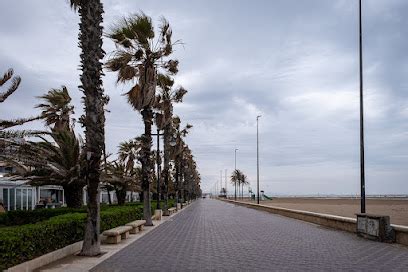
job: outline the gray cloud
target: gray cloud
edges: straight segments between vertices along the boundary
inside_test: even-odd
[[[163,15],[171,22],[175,38],[181,38],[185,45],[178,47],[175,55],[180,61],[180,71],[176,82],[189,90],[184,103],[174,108],[185,123],[192,123],[194,128],[187,140],[196,155],[203,178],[203,189],[211,189],[221,169],[232,169],[234,165],[234,148],[238,148],[238,167],[247,173],[253,185],[256,175],[256,136],[255,117],[260,113],[260,149],[262,189],[271,194],[359,193],[358,42],[357,1],[340,0],[334,1],[231,1],[137,1],[112,0],[104,1],[106,30],[121,16],[142,10],[156,20]],[[408,3],[402,0],[382,1],[364,1],[364,46],[367,173],[367,193],[408,193],[407,187],[404,183],[407,175],[408,141],[407,59],[405,51],[408,46],[406,36],[407,22],[404,17],[408,10]],[[2,40],[0,55],[0,69],[14,68],[23,78],[21,89],[0,108],[1,119],[34,114],[35,97],[50,89],[64,84],[69,87],[75,102],[77,115],[81,114],[78,65],[79,60],[77,44],[78,18],[65,1],[46,1],[36,2],[25,0],[17,3],[11,2],[0,10],[0,33]],[[107,119],[106,139],[109,152],[116,152],[117,143],[142,133],[141,116],[130,108],[122,94],[127,90],[126,86],[115,85],[115,74],[107,72],[104,81],[105,92],[111,97]],[[115,49],[113,43],[106,39],[103,46],[108,53]]]

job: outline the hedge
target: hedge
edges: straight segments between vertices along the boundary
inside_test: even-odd
[[[0,229],[0,271],[18,264],[35,258],[79,241],[83,240],[86,217],[86,213],[71,213],[53,217],[48,220],[32,224],[28,224],[20,226],[6,227]],[[143,215],[143,209],[141,205],[129,205],[127,206],[116,206],[107,208],[101,211],[101,231],[125,224],[134,220],[141,219]]]
[[[31,224],[46,220],[52,217],[61,215],[69,213],[86,212],[85,209],[61,208],[57,208],[55,209],[48,209],[24,210],[19,210],[11,211],[1,214],[0,215],[0,227],[5,226],[14,226],[27,224]]]
[[[86,207],[78,209],[70,208],[62,207],[64,208],[46,209],[26,210],[22,210],[10,211],[6,213],[0,214],[0,227],[9,226],[16,226],[28,224],[32,224],[46,220],[51,218],[57,216],[70,213],[86,213]],[[101,207],[101,211],[107,211],[115,207],[122,207],[116,204],[112,205],[102,204]],[[143,204],[139,202],[134,202],[132,203],[126,203],[125,206],[139,206]],[[156,205],[156,201],[152,201],[151,205],[153,214]],[[170,207],[174,205],[174,200],[169,200],[169,205]],[[164,201],[161,201],[162,208],[164,204]]]

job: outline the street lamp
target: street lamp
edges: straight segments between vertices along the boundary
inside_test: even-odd
[[[161,134],[159,128],[157,128],[157,133],[153,133],[150,135],[155,136],[157,136],[157,152],[156,156],[157,156],[156,160],[157,166],[157,204],[156,208],[159,209],[161,209],[160,204],[160,176],[161,166],[160,147],[160,136],[162,136],[165,134]]]
[[[261,203],[260,202],[259,193],[259,127],[258,122],[259,124],[259,119],[261,116],[262,115],[258,115],[256,118],[257,124],[257,204]]]
[[[227,169],[225,169],[225,192],[226,200],[228,198],[228,194],[226,193],[228,193],[227,188]]]
[[[235,192],[234,199],[236,202],[237,198],[237,185],[236,187],[237,183],[235,180]],[[235,148],[235,170],[236,172],[236,153],[238,149],[239,148]],[[235,174],[235,172],[233,173]]]
[[[362,0],[360,0],[359,3],[359,54],[360,60],[359,64],[360,74],[360,175],[361,197],[361,213],[366,213],[365,200],[365,169],[364,146],[364,127],[363,94],[363,67],[362,44]]]

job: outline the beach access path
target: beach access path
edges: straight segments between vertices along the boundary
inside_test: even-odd
[[[316,225],[216,200],[208,199],[202,199],[195,202],[180,213],[95,267],[90,271],[191,271],[195,270],[230,271],[248,271],[295,270],[309,271],[324,270],[391,271],[408,271],[408,247],[396,244],[387,244],[366,240],[350,233],[329,229]]]

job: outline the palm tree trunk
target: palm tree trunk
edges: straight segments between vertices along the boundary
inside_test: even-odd
[[[110,191],[107,187],[106,191],[107,189],[108,199],[108,204],[111,205],[112,203],[110,192]]]
[[[126,200],[126,195],[127,191],[126,188],[118,188],[114,191],[116,191],[117,201],[118,201],[118,205],[124,205]]]
[[[237,182],[236,181],[234,182],[235,188],[235,194],[234,199],[236,202],[237,198]]]
[[[169,175],[170,155],[170,130],[168,125],[164,129],[164,155],[163,170],[162,174],[163,180],[163,185],[164,191],[163,189],[164,197],[164,203],[163,212],[167,214],[168,206],[168,199]]]
[[[63,185],[64,193],[66,200],[67,207],[72,208],[80,208],[82,207],[83,195],[83,186],[78,186],[77,184],[73,183],[72,185],[70,184],[64,186]]]
[[[151,132],[153,120],[153,113],[151,108],[144,108],[141,113],[142,113],[145,131],[142,137],[141,159],[142,171],[142,186],[144,207],[143,208],[144,219],[146,220],[146,226],[152,226],[153,224],[151,217],[151,210],[150,181],[151,175],[153,168],[152,153],[151,149],[152,145],[152,139]]]
[[[180,192],[181,202],[184,203],[185,201],[185,197],[184,192],[185,194],[184,184],[185,186],[184,182],[183,171],[183,167],[184,167],[182,163],[181,162],[180,168],[181,166],[180,177],[180,181],[179,179],[180,184],[180,188],[181,188]]]
[[[180,169],[178,168],[180,168],[178,159],[178,155],[175,162],[176,171],[175,176],[175,194],[176,202],[176,206],[177,208],[177,203],[179,203],[179,175]]]
[[[87,179],[88,208],[88,213],[84,239],[81,255],[90,256],[95,256],[100,254],[100,210],[99,195],[100,173],[100,164],[102,152],[104,145],[104,125],[105,121],[104,112],[104,105],[106,101],[103,94],[102,83],[101,77],[103,73],[101,60],[105,54],[102,48],[102,36],[103,28],[101,25],[103,21],[103,7],[100,0],[90,0],[86,1],[81,1],[79,6],[80,24],[79,45],[82,49],[81,58],[81,67],[82,71],[80,88],[84,92],[85,116],[83,123],[85,128],[87,167],[86,175]]]

